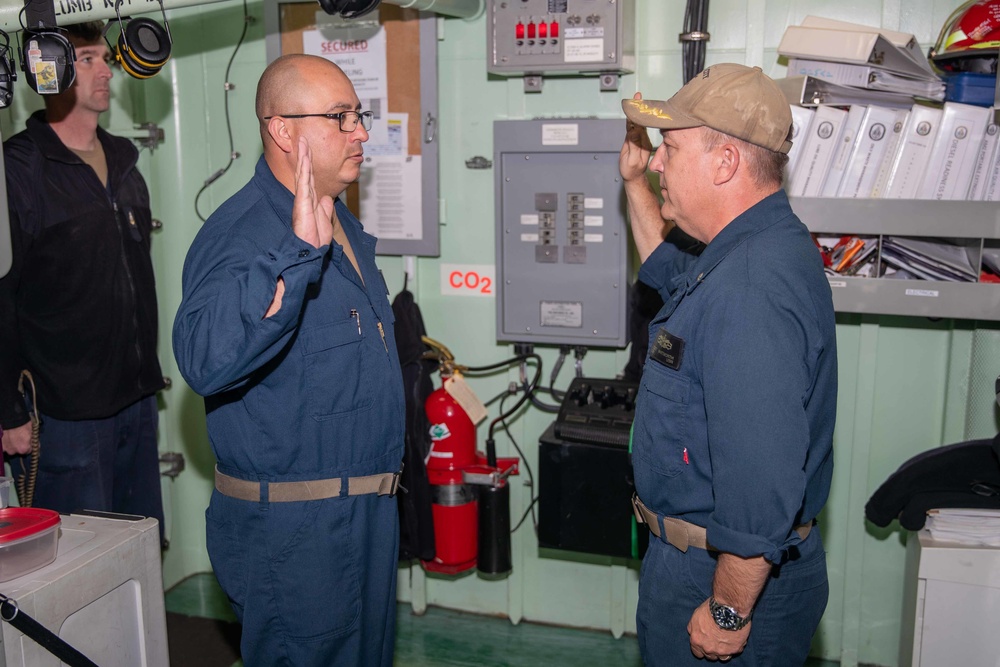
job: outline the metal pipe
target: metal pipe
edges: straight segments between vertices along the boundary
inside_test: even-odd
[[[109,0],[53,0],[57,25],[67,25],[99,20],[107,20],[115,17],[114,3]],[[385,4],[431,12],[457,18],[476,18],[483,12],[485,7],[484,0],[382,0]],[[18,16],[25,6],[17,0],[0,0],[0,29],[10,34],[23,28]],[[127,0],[122,3],[121,14],[131,16],[155,12],[160,13],[160,4],[155,0]],[[173,9],[219,2],[224,0],[163,0],[163,8]]]
[[[452,17],[470,19],[479,17],[485,9],[485,0],[381,0],[386,4],[391,4],[396,6],[441,14]]]
[[[107,0],[53,0],[57,25],[69,25],[91,21],[112,19],[116,17],[114,3]],[[0,27],[9,34],[23,29],[19,15],[24,8],[24,3],[16,0],[0,0]],[[160,12],[160,4],[155,0],[125,0],[120,9],[122,15],[132,16],[147,13]],[[163,0],[163,8],[168,9],[215,3],[223,0]]]

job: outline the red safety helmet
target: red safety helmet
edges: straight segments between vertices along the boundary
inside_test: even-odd
[[[998,52],[1000,52],[1000,0],[970,0],[956,9],[946,21],[933,48],[930,50],[929,57],[938,68],[947,72],[974,72],[994,75],[997,71]]]

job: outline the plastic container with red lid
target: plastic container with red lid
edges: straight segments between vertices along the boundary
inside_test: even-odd
[[[57,554],[58,532],[61,521],[59,514],[55,511],[37,508],[8,507],[0,510],[0,582],[11,580],[45,566],[54,561]]]

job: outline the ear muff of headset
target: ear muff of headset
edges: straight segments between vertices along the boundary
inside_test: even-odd
[[[75,49],[71,42],[63,35],[54,31],[45,31],[41,32],[26,32],[21,53],[21,68],[25,72],[28,85],[36,92],[40,94],[52,94],[61,93],[71,87],[75,80]],[[54,68],[55,80],[55,89],[38,80],[38,76],[31,66],[31,45],[33,41],[36,45],[40,59],[50,64]]]
[[[143,79],[151,78],[159,72],[161,68],[151,68],[145,67],[136,62],[134,58],[129,57],[127,50],[123,50],[122,47],[116,47],[116,59],[120,64],[125,72],[134,78]]]
[[[8,108],[12,102],[14,82],[17,78],[14,66],[10,59],[9,48],[4,48],[0,55],[0,108]]]
[[[119,37],[117,45],[117,58],[127,73],[138,78],[147,78],[156,74],[169,59],[171,48],[169,35],[163,27],[150,19],[138,18],[129,21]]]

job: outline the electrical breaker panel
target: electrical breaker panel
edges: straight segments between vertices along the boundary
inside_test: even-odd
[[[633,71],[635,64],[635,0],[490,0],[488,7],[488,72],[501,75],[595,73],[624,73]]]
[[[623,120],[573,119],[494,122],[494,167],[496,182],[497,340],[505,341],[621,348],[627,344],[627,306],[630,253],[626,219],[626,202],[618,164],[624,133]]]

